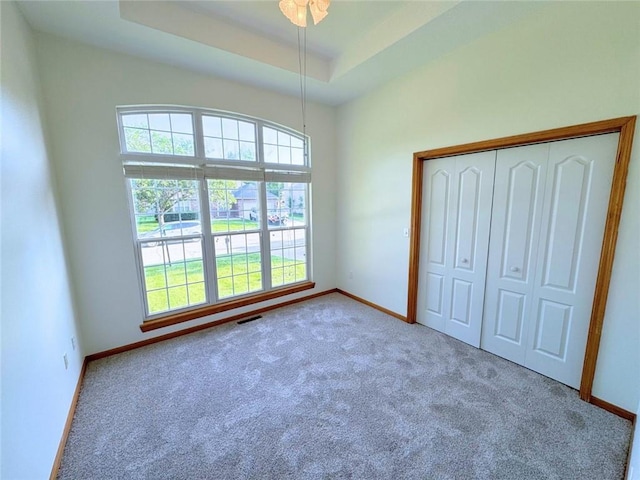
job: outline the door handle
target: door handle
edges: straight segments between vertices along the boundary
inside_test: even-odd
[[[510,268],[510,271],[513,272],[519,272],[520,270],[520,268],[514,266]]]
[[[461,263],[464,264],[470,263],[468,262],[470,261],[466,258],[462,258],[464,259],[461,259]]]

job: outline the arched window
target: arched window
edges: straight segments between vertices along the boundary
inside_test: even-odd
[[[190,319],[285,294],[314,286],[310,282],[310,234],[309,193],[311,173],[307,143],[300,133],[266,121],[226,112],[182,107],[121,107],[118,112],[121,154],[130,194],[131,214],[146,322],[152,326],[156,320],[173,316]],[[195,311],[197,315],[175,315]],[[169,318],[163,325],[175,323]]]

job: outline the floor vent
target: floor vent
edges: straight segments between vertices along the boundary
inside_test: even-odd
[[[251,317],[238,321],[237,324],[242,324],[246,323],[262,318],[261,314],[256,316]]]

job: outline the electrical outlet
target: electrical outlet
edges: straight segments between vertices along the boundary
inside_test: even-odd
[[[348,275],[348,277],[349,279],[353,279],[353,273],[351,270]]]
[[[65,354],[64,352],[63,357],[65,368],[66,371],[68,368],[68,358],[66,352]]]
[[[76,350],[76,347],[75,338],[73,335],[71,338],[71,344],[74,351]]]
[[[403,228],[403,236],[405,237],[409,237],[409,228]]]

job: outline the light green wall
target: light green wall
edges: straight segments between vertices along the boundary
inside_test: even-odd
[[[38,34],[39,61],[56,175],[60,188],[60,201],[71,267],[77,293],[78,312],[81,317],[86,351],[91,354],[229,316],[228,312],[144,334],[138,329],[144,315],[134,256],[133,236],[118,141],[116,107],[125,105],[168,104],[219,109],[267,119],[297,130],[302,129],[299,99],[150,61],[81,44],[45,34]],[[316,283],[315,289],[297,294],[303,296],[335,287],[334,252],[335,199],[332,191],[335,177],[335,108],[309,103],[307,110],[307,131],[312,137],[312,218],[313,279]],[[283,301],[277,299],[231,312],[235,314]]]
[[[2,1],[0,5],[1,25],[1,130],[2,134],[1,199],[2,263],[1,344],[1,479],[28,480],[48,478],[62,434],[82,363],[82,354],[68,273],[56,199],[57,195],[44,132],[38,75],[32,32],[13,2]],[[66,352],[69,363],[67,370],[62,357]],[[76,350],[72,348],[71,337],[76,339]]]
[[[338,116],[338,168],[337,269],[338,287],[402,314],[406,313],[409,242],[402,234],[402,229],[409,226],[412,152],[606,119],[640,113],[640,2],[607,3],[555,2],[521,21],[463,47],[435,62],[391,82],[371,93],[340,108]],[[633,153],[594,388],[594,395],[634,412],[640,397],[640,287],[638,238],[640,233],[640,150],[637,143]]]

